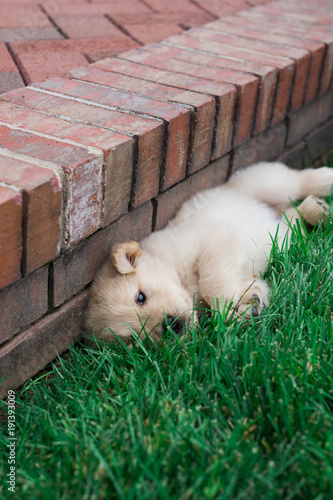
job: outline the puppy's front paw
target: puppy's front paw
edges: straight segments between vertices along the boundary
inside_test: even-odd
[[[235,309],[238,315],[241,315],[245,313],[245,317],[256,317],[260,315],[263,309],[267,308],[268,302],[268,289],[267,285],[263,281],[262,286],[254,286],[245,292],[235,306]]]

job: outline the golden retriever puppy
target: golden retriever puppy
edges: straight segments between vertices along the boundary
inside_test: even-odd
[[[132,330],[143,337],[147,334],[155,340],[161,338],[169,325],[177,333],[181,333],[185,326],[196,320],[193,306],[222,307],[223,302],[231,303],[237,313],[257,316],[269,302],[269,287],[262,277],[265,272],[273,238],[277,237],[281,244],[288,235],[289,225],[283,211],[291,221],[300,215],[313,226],[319,223],[328,213],[326,204],[317,197],[329,195],[333,181],[333,169],[325,167],[300,171],[293,170],[280,163],[267,163],[263,161],[233,175],[226,184],[197,194],[183,205],[178,214],[165,229],[151,234],[140,243],[132,241],[113,246],[110,258],[94,281],[87,313],[87,324],[97,338],[114,339],[113,333],[130,343]],[[304,200],[297,210],[292,205],[292,200]]]

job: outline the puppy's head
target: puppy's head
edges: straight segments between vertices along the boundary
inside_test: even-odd
[[[156,256],[152,255],[140,249],[139,243],[131,241],[126,243],[117,245],[112,248],[111,257],[93,283],[87,315],[87,324],[97,338],[108,339],[114,339],[113,333],[120,337],[126,342],[131,340],[131,329],[144,338],[146,334],[155,340],[161,338],[169,325],[177,333],[181,334],[186,324],[191,322],[192,310],[192,299],[182,285],[174,268],[167,265]]]

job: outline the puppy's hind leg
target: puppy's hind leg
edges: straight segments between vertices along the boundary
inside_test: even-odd
[[[225,186],[241,192],[266,204],[274,209],[279,215],[284,210],[291,205],[290,200],[304,199],[311,194],[315,196],[327,196],[330,192],[331,187],[333,183],[333,170],[327,167],[323,167],[315,170],[309,169],[299,171],[291,169],[281,163],[273,163],[261,162],[234,174]]]
[[[297,219],[304,218],[306,222],[312,226],[316,226],[323,222],[325,223],[326,220],[329,216],[329,208],[325,201],[322,199],[312,195],[308,195],[303,201],[297,208],[289,207],[285,212],[286,215],[292,223]]]

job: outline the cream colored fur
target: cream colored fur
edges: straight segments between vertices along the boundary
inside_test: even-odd
[[[327,208],[317,197],[329,195],[333,181],[333,169],[325,167],[319,169],[298,171],[290,169],[280,163],[259,163],[237,173],[224,185],[199,193],[185,203],[177,215],[164,230],[153,233],[140,243],[130,242],[114,246],[111,253],[111,257],[93,283],[87,315],[87,323],[97,338],[114,339],[112,331],[128,342],[131,337],[131,329],[143,336],[142,324],[153,339],[159,339],[165,329],[165,319],[179,330],[179,323],[188,324],[197,317],[192,313],[193,305],[201,304],[213,308],[218,302],[220,309],[224,301],[232,301],[232,306],[237,312],[257,315],[269,303],[269,287],[262,278],[266,270],[272,239],[277,233],[281,243],[289,231],[283,214],[284,210],[292,221],[301,214],[310,224],[315,225],[326,216]],[[296,211],[291,205],[291,201],[307,198]]]

